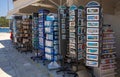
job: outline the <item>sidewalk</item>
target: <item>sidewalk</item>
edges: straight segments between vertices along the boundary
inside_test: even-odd
[[[36,63],[38,62],[32,62],[34,61],[29,58],[32,56],[34,56],[34,53],[26,53],[28,54],[22,53],[22,54],[15,49],[12,44],[9,38],[10,34],[8,33],[0,33],[0,77],[63,77],[63,73],[58,73],[57,75],[56,70],[48,70],[47,68],[47,64],[45,67],[42,62]],[[86,71],[82,71],[78,74],[80,74],[80,77],[92,77],[87,75],[89,75]],[[66,74],[65,77],[73,77],[75,76],[68,74],[70,75]]]
[[[9,38],[9,34],[7,33],[0,33],[0,77],[49,77],[49,74],[46,67],[41,64],[43,63],[39,64],[34,62],[30,59],[30,56],[34,55],[32,53],[28,53],[27,55],[23,53],[24,54],[22,54],[16,51],[18,50],[14,49]]]

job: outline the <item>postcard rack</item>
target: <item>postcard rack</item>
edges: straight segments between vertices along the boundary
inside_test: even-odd
[[[38,13],[33,13],[32,20],[32,42],[33,50],[36,49],[34,50],[39,49],[39,37],[38,24]]]
[[[84,58],[85,48],[84,49],[85,41],[85,28],[84,19],[84,15],[83,14],[84,10],[82,6],[78,7],[74,5],[72,5],[69,9],[69,57],[71,58],[71,62],[74,63],[73,66],[76,66],[76,71],[78,71],[78,67],[80,63],[81,63]]]
[[[45,57],[45,37],[46,39],[45,30],[45,23],[46,17],[49,12],[49,11],[45,9],[41,9],[39,10],[38,19],[38,25],[39,39],[39,52],[37,53],[41,54],[38,56],[42,56],[43,63],[44,65]]]
[[[87,11],[86,16],[87,20],[86,18],[87,23],[86,26],[87,24],[86,32],[87,30],[86,35],[86,66],[95,67],[99,67],[100,57],[99,59],[100,55],[102,44],[101,45],[102,37],[100,36],[102,33],[102,28],[101,30],[102,26],[102,16],[100,4],[94,1],[92,1],[88,3],[86,7],[86,13]]]
[[[40,59],[41,61],[41,56],[39,56],[39,37],[38,24],[38,13],[33,13],[32,16],[32,51],[35,52],[35,56],[33,56],[30,58],[34,61],[37,60],[37,63]]]
[[[31,33],[32,35],[31,31],[32,33],[31,29],[32,31],[32,26],[31,19],[26,19],[22,21],[21,24],[21,33],[20,35],[21,39],[20,46],[20,50],[21,54],[23,52],[32,52],[32,37]]]
[[[59,68],[59,66],[56,61],[58,60],[58,55],[57,57],[58,53],[59,46],[58,42],[59,44],[58,39],[58,23],[57,14],[51,13],[49,13],[46,18],[45,25],[45,36],[46,34],[45,43],[45,58],[50,61],[51,61],[48,65],[48,69],[55,69]]]
[[[65,64],[65,58],[67,57],[65,57],[68,51],[67,46],[69,42],[68,37],[69,37],[68,33],[69,35],[69,30],[68,29],[69,25],[68,21],[69,23],[68,19],[69,20],[68,12],[69,14],[68,9],[66,6],[60,6],[58,10],[59,10],[58,14],[59,22],[58,20],[59,24],[59,55],[60,55],[62,60],[61,61],[61,67],[65,65],[64,62]]]
[[[21,30],[22,28],[21,27],[21,23],[22,19],[21,21],[16,21],[17,28],[16,31],[17,31],[16,34],[17,41],[16,46],[17,44],[16,48],[18,49],[19,52],[20,50],[20,45],[21,39],[20,35],[22,34]]]

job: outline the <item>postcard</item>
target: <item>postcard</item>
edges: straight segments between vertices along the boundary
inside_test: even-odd
[[[87,35],[87,41],[99,41],[99,35]]]
[[[99,48],[87,48],[86,53],[91,54],[99,54]]]
[[[99,42],[87,42],[87,47],[99,47]]]
[[[87,20],[99,20],[99,15],[87,15]]]
[[[87,54],[86,57],[87,60],[96,60],[97,62],[98,59],[98,55],[95,55]]]
[[[87,34],[99,34],[99,29],[97,28],[87,28]]]
[[[99,14],[99,8],[87,8],[87,14]]]
[[[98,67],[98,62],[94,61],[88,61],[87,59],[86,64],[87,66],[96,67]]]
[[[99,21],[93,21],[95,22],[91,21],[88,21],[87,23],[87,27],[99,27]]]

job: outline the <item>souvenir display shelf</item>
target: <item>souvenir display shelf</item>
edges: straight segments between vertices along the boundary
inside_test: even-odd
[[[16,42],[16,47],[18,50],[19,52],[21,38],[20,35],[21,33],[22,35],[21,31],[22,27],[21,29],[21,24],[22,20],[16,20],[16,26],[17,24],[16,29],[16,37],[15,35],[16,39],[17,43]]]
[[[61,62],[61,66],[63,66],[64,68],[65,64],[64,65],[66,58],[66,57],[68,50],[68,46],[67,48],[69,41],[69,37],[68,39],[69,35],[69,30],[68,29],[69,25],[68,21],[69,23],[69,15],[68,8],[65,6],[60,6],[58,10],[60,11],[58,13],[59,17],[58,15],[60,25],[59,23],[59,53],[62,58]]]
[[[42,56],[43,64],[45,60],[45,37],[46,39],[45,35],[46,37],[45,32],[45,23],[44,25],[46,18],[46,17],[49,12],[48,10],[44,9],[40,9],[38,15],[39,17],[38,21],[38,25],[39,39],[39,50],[41,51],[38,51],[39,56]]]
[[[113,30],[112,30],[110,25],[104,25],[103,28],[103,32],[102,37],[103,35],[103,40],[102,45],[103,45],[101,54],[101,58],[100,67],[98,68],[99,72],[98,70],[99,74],[99,76],[97,77],[115,77],[116,73],[117,75],[116,70],[116,61],[115,60],[116,56],[116,52],[114,50],[115,47],[114,46],[115,42],[114,37],[115,39],[114,34]]]
[[[58,60],[58,57],[57,56],[59,47],[58,42],[58,25],[57,14],[51,13],[47,15],[45,23],[45,33],[46,37],[45,42],[45,57],[46,59],[51,61],[52,62],[48,65],[48,69],[55,69],[59,67],[59,66],[56,61]]]
[[[80,65],[78,65],[81,61],[82,59],[83,61],[84,57],[85,49],[84,51],[85,47],[84,49],[85,41],[85,29],[84,18],[85,20],[83,13],[84,11],[82,6],[78,7],[77,7],[74,5],[72,5],[69,9],[69,57],[70,57],[72,62],[75,62],[75,66],[77,67],[76,71],[78,71],[78,66]]]
[[[39,36],[38,32],[39,34],[38,27],[38,13],[33,13],[32,26],[32,42],[33,50],[36,49],[34,50],[39,49]]]
[[[100,58],[98,57],[100,57],[100,53],[102,49],[101,50],[102,46],[102,42],[101,44],[102,38],[101,33],[102,35],[102,28],[101,30],[102,26],[102,16],[100,4],[94,1],[92,1],[88,3],[86,9],[86,22],[87,20],[86,26],[87,24],[86,31],[86,66],[95,67],[99,67]]]
[[[19,36],[18,34],[19,38],[18,36],[19,40],[19,51],[24,52],[32,52],[32,35],[31,35],[32,33],[31,29],[32,30],[31,20],[30,19],[26,19],[22,21],[19,28]]]

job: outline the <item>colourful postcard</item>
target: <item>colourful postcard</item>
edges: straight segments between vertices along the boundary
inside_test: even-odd
[[[87,42],[87,47],[99,47],[99,43],[97,42]]]
[[[99,8],[87,8],[87,14],[99,14]]]
[[[99,48],[87,48],[86,53],[91,54],[99,54]]]

